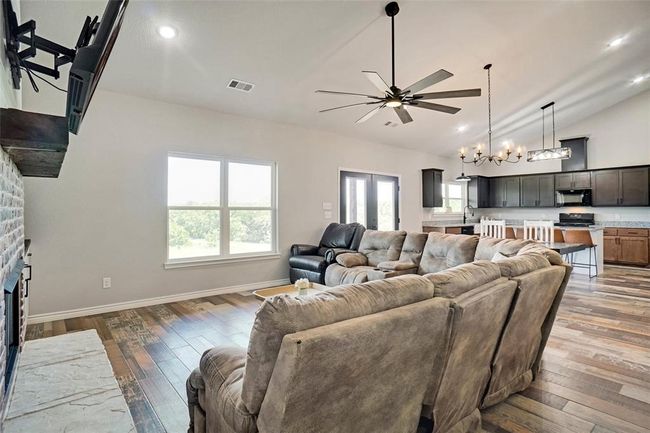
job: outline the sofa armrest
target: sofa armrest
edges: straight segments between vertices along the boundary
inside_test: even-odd
[[[358,253],[354,250],[353,250],[342,248],[330,248],[325,251],[325,258],[328,264],[331,264],[336,262],[336,258],[340,255],[348,253]]]
[[[412,270],[417,270],[418,265],[410,261],[385,261],[380,263],[376,266],[381,270],[388,271],[399,271]]]
[[[199,363],[199,369],[204,386],[217,390],[234,371],[244,367],[247,355],[245,349],[238,347],[217,347],[204,352]]]
[[[366,256],[361,253],[355,252],[350,253],[345,253],[341,254],[336,257],[336,262],[342,266],[347,268],[351,268],[357,266],[364,266],[368,264],[368,260]]]
[[[314,245],[304,244],[293,244],[290,250],[291,256],[306,255],[318,255],[319,247]]]

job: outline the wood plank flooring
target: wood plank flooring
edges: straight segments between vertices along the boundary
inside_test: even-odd
[[[529,389],[483,412],[483,428],[486,432],[539,433],[650,433],[650,270],[608,267],[602,275],[591,280],[581,275],[572,276],[543,359],[542,373]],[[261,302],[250,295],[231,294],[28,326],[28,340],[88,329],[96,329],[103,341],[137,427],[138,433],[178,433],[187,431],[188,420],[185,392],[185,379],[196,366],[203,351],[216,345],[235,345],[246,347],[255,311]]]

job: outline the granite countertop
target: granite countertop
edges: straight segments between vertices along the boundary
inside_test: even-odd
[[[650,228],[650,221],[603,221],[598,224],[604,227],[629,228]]]
[[[459,220],[460,221],[423,221],[422,224],[423,227],[436,227],[440,228],[455,227],[472,227],[480,223],[477,221],[473,222],[469,220],[466,224]]]

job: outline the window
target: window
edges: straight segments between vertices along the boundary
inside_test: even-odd
[[[464,208],[466,199],[465,195],[466,189],[464,184],[456,183],[443,183],[442,188],[443,206],[441,207],[434,208],[434,213],[462,213]]]
[[[178,155],[168,155],[168,232],[167,263],[206,261],[240,257],[246,257],[277,253],[275,164],[266,162],[237,161],[228,159]]]

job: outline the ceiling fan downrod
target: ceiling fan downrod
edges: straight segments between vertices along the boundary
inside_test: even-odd
[[[395,78],[395,33],[394,18],[399,12],[399,6],[397,2],[391,2],[386,5],[385,10],[386,14],[391,18],[391,47],[392,69],[392,83],[391,90],[396,91]]]

